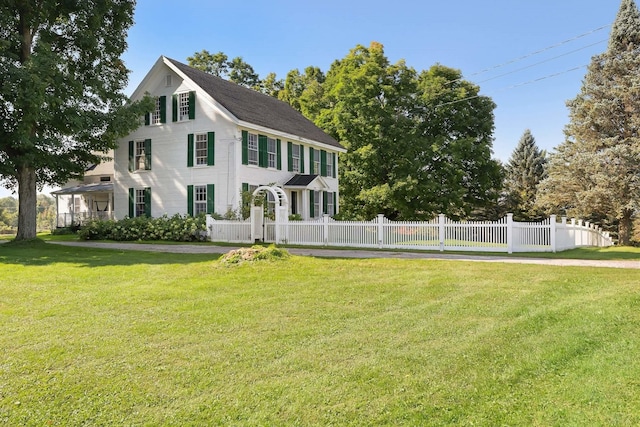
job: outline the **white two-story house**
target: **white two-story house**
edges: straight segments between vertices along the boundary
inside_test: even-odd
[[[306,219],[337,213],[339,204],[338,175],[338,154],[347,151],[333,138],[325,133],[285,102],[195,69],[163,56],[155,64],[131,96],[134,101],[149,93],[156,101],[156,109],[146,116],[144,125],[121,141],[114,153],[114,203],[116,219],[145,215],[155,217],[164,215],[212,213],[223,214],[229,210],[236,211],[241,208],[243,191],[250,191],[262,185],[274,185],[282,188],[288,197],[290,214],[297,214]]]

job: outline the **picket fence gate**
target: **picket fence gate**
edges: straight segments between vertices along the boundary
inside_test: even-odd
[[[281,244],[386,249],[409,249],[443,251],[512,252],[556,252],[585,246],[606,247],[614,244],[609,234],[593,224],[574,219],[568,221],[564,216],[559,223],[554,214],[542,222],[515,222],[512,213],[498,221],[453,221],[441,215],[430,221],[390,221],[382,215],[371,221],[337,221],[327,216],[313,221],[281,221],[277,223],[266,218],[262,224],[255,224],[249,219],[245,221],[216,220],[207,215],[207,228],[210,240],[215,242],[252,243],[258,241]]]

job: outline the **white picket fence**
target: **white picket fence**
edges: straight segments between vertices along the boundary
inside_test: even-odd
[[[252,243],[258,240],[265,242],[298,245],[388,249],[410,249],[443,251],[512,252],[553,252],[587,246],[604,247],[614,245],[608,233],[590,223],[572,219],[569,223],[564,216],[558,223],[555,214],[541,222],[515,222],[511,213],[504,218],[497,222],[483,221],[453,221],[441,215],[430,221],[391,221],[380,215],[372,221],[336,221],[327,216],[315,221],[286,221],[279,223],[267,220],[262,224],[252,224],[250,220],[242,221],[220,221],[207,216],[207,226],[210,239],[216,242]]]

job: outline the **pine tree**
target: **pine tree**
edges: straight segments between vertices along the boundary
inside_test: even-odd
[[[572,215],[589,216],[598,215],[618,222],[618,237],[621,244],[630,244],[633,214],[640,202],[640,14],[634,0],[623,0],[612,28],[607,51],[592,58],[580,92],[575,99],[568,102],[570,121],[565,130],[566,140],[552,157],[548,169],[549,176],[541,183],[539,204],[553,210]]]
[[[508,203],[509,210],[514,213],[515,218],[521,220],[526,220],[537,219],[540,215],[539,210],[534,206],[538,185],[545,176],[546,152],[539,149],[534,138],[528,128],[521,137],[517,146],[514,150],[506,166],[505,192]]]

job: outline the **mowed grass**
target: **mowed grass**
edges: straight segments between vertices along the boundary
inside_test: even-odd
[[[219,266],[215,256],[127,252],[40,245],[0,245],[0,423],[13,426],[154,425],[319,425],[517,425],[600,426],[640,425],[640,270],[575,268],[417,260],[356,260],[294,257],[284,262],[264,262],[231,267]]]

